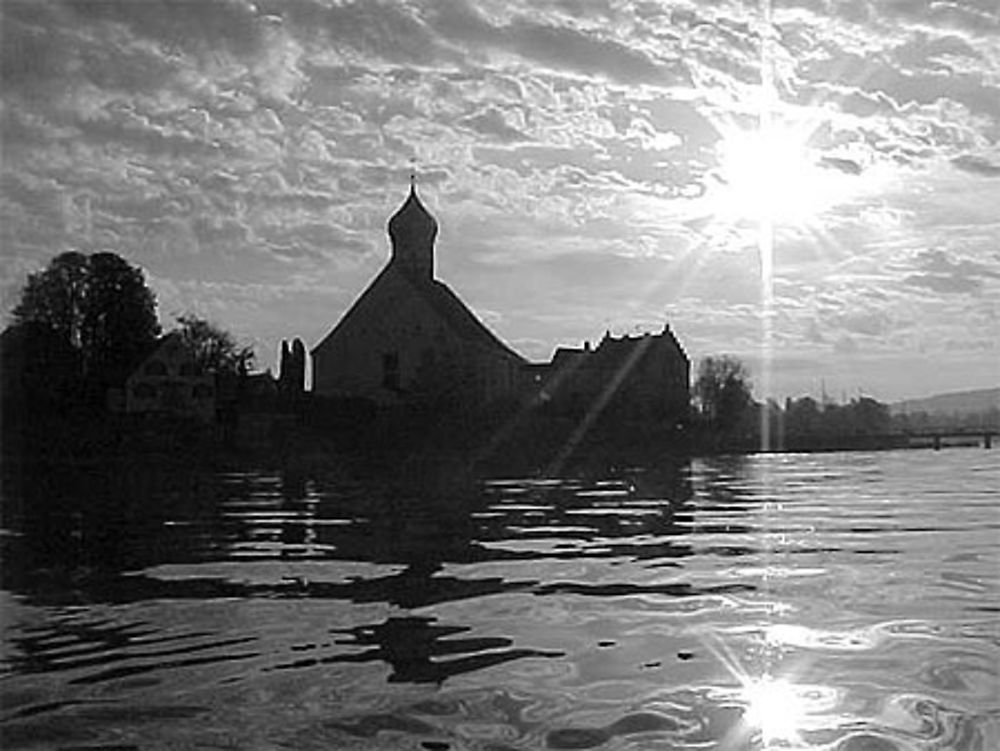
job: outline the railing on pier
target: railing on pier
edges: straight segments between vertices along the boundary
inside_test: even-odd
[[[906,438],[910,446],[927,444],[939,451],[948,439],[967,441],[975,439],[977,443],[981,442],[984,448],[991,450],[994,436],[999,432],[995,429],[971,428],[959,428],[961,429],[905,431],[901,434]]]

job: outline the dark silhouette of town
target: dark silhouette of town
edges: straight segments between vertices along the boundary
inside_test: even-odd
[[[915,432],[940,442],[934,431],[982,437],[988,443],[999,422],[996,410],[964,425],[936,426],[915,415],[893,420],[887,405],[863,396],[841,405],[806,397],[780,404],[754,402],[747,368],[728,355],[704,357],[693,384],[689,356],[666,321],[659,332],[614,337],[608,330],[594,343],[558,347],[548,362],[529,362],[492,332],[435,273],[437,222],[421,201],[412,179],[408,197],[388,222],[391,259],[323,339],[308,353],[300,338],[281,342],[279,374],[252,371],[253,353],[209,321],[182,315],[173,330],[162,334],[143,272],[112,253],[63,253],[28,281],[11,325],[2,334],[2,434],[4,459],[18,465],[43,460],[77,463],[126,454],[147,459],[229,461],[243,459],[309,468],[373,464],[415,475],[441,463],[484,470],[558,471],[575,461],[626,464],[701,453],[911,446]],[[310,364],[312,389],[305,388]]]

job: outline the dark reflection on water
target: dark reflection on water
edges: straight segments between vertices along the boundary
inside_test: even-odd
[[[687,547],[670,539],[682,532],[672,517],[691,498],[690,476],[681,466],[655,472],[634,471],[621,478],[588,484],[581,481],[501,481],[461,485],[463,491],[425,495],[417,488],[375,482],[322,487],[296,475],[273,476],[246,474],[162,478],[171,485],[165,492],[154,487],[146,470],[126,475],[42,476],[18,488],[25,511],[8,525],[16,535],[5,540],[7,564],[0,573],[3,588],[38,602],[55,603],[61,597],[118,603],[164,597],[249,596],[310,597],[389,602],[411,608],[442,601],[524,587],[535,582],[506,582],[496,579],[462,580],[440,576],[441,565],[511,559],[601,557],[673,558],[691,554]],[[404,566],[393,575],[333,583],[292,576],[268,583],[189,577],[173,580],[148,579],[137,572],[163,564],[276,560],[299,561],[345,560]],[[551,542],[541,548],[505,546],[520,539]]]
[[[506,638],[453,639],[454,635],[469,631],[469,628],[438,626],[429,618],[408,617],[404,618],[390,618],[380,625],[357,627],[340,632],[347,635],[349,639],[338,639],[334,643],[370,647],[362,652],[328,657],[304,658],[293,662],[276,665],[274,669],[293,669],[340,662],[359,662],[384,661],[393,668],[388,681],[422,683],[441,683],[450,676],[480,669],[523,657],[562,657],[563,653],[526,649],[507,649],[513,642]],[[464,653],[468,656],[439,660],[434,658]]]
[[[380,480],[326,483],[299,476],[250,473],[199,475],[154,470],[45,473],[5,484],[2,583],[4,650],[0,668],[0,739],[6,747],[119,747],[528,749],[643,748],[991,749],[1000,747],[999,521],[994,496],[1000,475],[990,452],[916,452],[729,458],[644,469],[583,472],[560,478],[475,479],[448,476],[430,488]]]

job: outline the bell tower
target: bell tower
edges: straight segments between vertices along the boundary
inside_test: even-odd
[[[388,222],[388,231],[392,246],[391,264],[395,266],[414,281],[431,281],[434,277],[434,244],[438,229],[437,222],[424,206],[417,195],[414,175],[410,176],[410,191],[406,200]]]

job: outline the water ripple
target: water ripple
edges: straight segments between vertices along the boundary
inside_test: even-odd
[[[0,659],[0,734],[6,747],[53,747],[404,748],[430,751],[601,748],[787,747],[837,751],[993,750],[1000,747],[1000,566],[993,497],[1000,471],[975,452],[941,451],[931,464],[917,452],[739,457],[586,478],[506,478],[446,494],[372,483],[331,483],[265,473],[234,473],[189,483],[191,493],[158,492],[148,480],[113,503],[68,515],[37,495],[24,505],[41,511],[0,536],[4,651]],[[110,508],[133,509],[129,518],[114,517]],[[769,710],[768,696],[780,698],[780,712]]]

